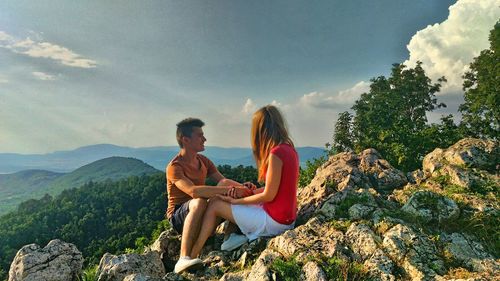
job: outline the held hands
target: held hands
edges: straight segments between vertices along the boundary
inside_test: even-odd
[[[257,189],[257,186],[251,182],[246,182],[242,184],[244,185],[243,186],[247,187],[249,190],[253,191]]]
[[[217,197],[225,201],[230,203],[235,204],[238,198],[246,197],[252,195],[253,195],[253,191],[251,189],[244,186],[233,186],[223,195],[218,195]]]

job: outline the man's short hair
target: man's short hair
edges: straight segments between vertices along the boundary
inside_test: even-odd
[[[183,148],[182,139],[182,137],[186,136],[187,137],[191,137],[193,130],[194,127],[202,127],[205,125],[203,121],[197,118],[187,118],[177,123],[177,129],[176,136],[178,143],[181,148]]]

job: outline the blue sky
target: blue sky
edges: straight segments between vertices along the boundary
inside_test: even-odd
[[[444,113],[454,113],[462,98],[460,73],[481,50],[488,47],[487,34],[500,17],[499,1],[495,0],[430,1],[426,0],[342,1],[36,1],[0,1],[0,152],[39,153],[70,149],[89,144],[108,143],[137,147],[167,145],[175,145],[175,123],[188,116],[198,117],[206,121],[207,145],[248,147],[251,114],[261,106],[271,103],[278,105],[285,114],[293,138],[298,146],[322,146],[330,140],[338,113],[349,109],[363,91],[367,91],[370,78],[388,74],[392,63],[406,62],[410,65],[421,59],[432,79],[444,75],[450,80],[439,97],[451,106],[429,116],[434,120]]]

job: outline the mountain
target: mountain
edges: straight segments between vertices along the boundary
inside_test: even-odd
[[[11,174],[0,174],[0,214],[4,213],[15,208],[18,203],[33,197],[31,196],[38,191],[43,189],[58,178],[65,174],[41,170],[27,170]]]
[[[14,209],[19,203],[28,199],[37,198],[41,197],[46,193],[53,195],[59,194],[63,190],[78,187],[90,181],[97,182],[108,180],[115,180],[135,175],[151,174],[158,173],[159,171],[138,159],[119,157],[111,157],[99,160],[83,166],[69,173],[58,173],[41,170],[31,170],[23,171],[12,174],[6,174],[0,175],[0,215]]]
[[[178,153],[179,149],[177,146],[134,148],[106,144],[94,145],[81,147],[74,150],[62,151],[46,154],[28,154],[0,153],[0,173],[12,173],[24,170],[31,170],[35,169],[66,173],[85,165],[103,158],[115,156],[130,157],[141,160],[159,170],[163,171],[170,160]],[[227,164],[232,166],[243,165],[243,166],[254,165],[251,148],[227,148],[212,146],[208,146],[203,154],[208,157],[217,165],[223,165]],[[308,160],[325,155],[324,149],[316,147],[297,147],[302,167]]]

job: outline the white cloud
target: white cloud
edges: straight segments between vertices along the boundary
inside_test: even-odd
[[[4,83],[3,84],[9,83],[9,80],[3,76],[0,75],[0,84]]]
[[[93,60],[85,58],[65,47],[50,43],[41,41],[41,39],[32,40],[31,38],[22,39],[16,38],[0,30],[0,48],[8,49],[15,53],[26,55],[30,57],[51,59],[67,66],[83,68],[94,68],[97,66],[97,62]]]
[[[245,114],[251,114],[256,111],[257,107],[255,103],[249,98],[248,98],[245,103],[242,109],[242,112]]]
[[[312,92],[308,94],[303,95],[300,99],[298,103],[303,106],[307,106],[317,108],[330,109],[343,107],[343,108],[352,106],[362,93],[369,91],[370,82],[360,81],[350,88],[345,90],[342,90],[337,93],[333,95],[328,95],[324,93],[320,92]]]
[[[417,61],[422,61],[424,69],[429,77],[434,81],[443,76],[447,77],[448,82],[443,85],[443,92],[460,92],[462,85],[462,76],[468,68],[468,64],[483,50],[489,47],[488,35],[496,22],[500,17],[500,6],[498,0],[460,0],[449,8],[450,13],[447,19],[441,23],[427,26],[426,28],[417,32],[412,38],[407,46],[410,54],[409,59],[404,63],[412,68]]]
[[[52,81],[56,79],[54,75],[52,75],[42,72],[32,72],[33,75],[38,79],[46,81]]]

